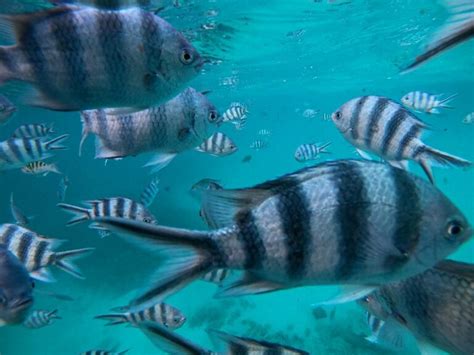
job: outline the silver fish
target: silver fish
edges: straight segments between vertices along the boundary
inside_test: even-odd
[[[47,176],[50,172],[58,174],[63,174],[59,170],[56,164],[46,163],[43,161],[36,161],[26,164],[21,170],[22,172],[26,174]]]
[[[223,120],[222,123],[228,122],[233,124],[237,129],[241,129],[245,126],[247,118],[248,110],[246,106],[238,102],[230,103],[230,107],[224,112],[222,116]]]
[[[12,138],[39,138],[48,137],[55,132],[52,125],[40,124],[26,124],[18,127],[12,134]]]
[[[57,193],[57,197],[60,202],[62,202],[64,201],[66,197],[66,193],[70,183],[69,180],[69,178],[65,175],[63,175],[60,180],[58,186]]]
[[[122,355],[126,354],[129,350],[128,349],[120,352],[116,352],[107,350],[89,350],[85,352],[81,353],[81,355]]]
[[[467,114],[463,120],[462,122],[465,124],[473,124],[474,122],[474,112],[470,112],[472,113]]]
[[[24,326],[31,329],[38,329],[52,324],[54,320],[62,318],[57,315],[58,310],[49,311],[41,310],[34,310],[23,323]]]
[[[139,326],[139,324],[147,321],[157,323],[169,329],[178,329],[185,323],[186,318],[179,309],[176,308],[164,303],[160,303],[150,307],[141,309],[137,308],[120,307],[113,310],[119,312],[96,316],[95,318],[109,321],[108,325],[114,325],[128,323],[134,326]]]
[[[222,188],[219,183],[221,182],[218,180],[208,178],[204,178],[195,183],[191,188],[191,192],[198,192],[214,188],[214,187],[218,188]]]
[[[433,185],[405,171],[380,162],[349,160],[339,160],[320,164],[247,189],[225,190],[206,190],[203,197],[207,212],[219,229],[208,231],[198,231],[151,225],[123,219],[106,218],[99,220],[101,224],[137,242],[156,247],[165,246],[168,259],[158,272],[160,276],[147,292],[132,301],[134,305],[160,301],[207,272],[220,268],[244,270],[243,278],[218,292],[219,297],[255,294],[310,285],[360,285],[359,298],[373,290],[374,286],[408,277],[425,270],[452,253],[471,237],[472,229],[460,210]],[[182,255],[183,248],[193,252],[193,257]]]
[[[204,63],[198,52],[180,33],[164,20],[152,13],[136,7],[119,10],[107,10],[90,7],[64,5],[53,8],[26,14],[5,16],[17,39],[16,46],[0,46],[0,83],[16,80],[29,82],[36,90],[36,95],[29,98],[29,104],[54,110],[75,111],[108,107],[117,108],[128,111],[134,111],[164,102],[183,89],[185,84],[197,75]]]
[[[13,193],[11,193],[10,198],[10,206],[11,212],[16,224],[17,224],[23,227],[27,227],[29,224],[29,218],[18,208],[14,202]]]
[[[435,56],[473,37],[474,37],[474,3],[470,0],[445,0],[448,6],[447,7],[451,14],[444,26],[433,36],[424,52],[420,55],[409,65],[404,70],[405,72],[411,70]]]
[[[415,91],[414,92],[410,92],[403,96],[401,100],[402,104],[406,107],[413,109],[418,112],[423,112],[431,114],[439,114],[441,108],[452,108],[449,104],[452,99],[458,95],[456,94],[451,95],[443,99],[444,94],[430,94],[425,92]]]
[[[269,136],[271,135],[271,131],[267,129],[262,129],[258,131],[258,134],[264,136]]]
[[[47,141],[45,141],[39,138],[32,139],[28,138],[11,138],[0,143],[0,170],[4,170],[17,169],[23,167],[29,163],[36,161],[45,159],[53,156],[54,152],[58,150],[63,150],[68,149],[64,146],[55,144],[67,139],[68,135],[63,135]]]
[[[153,159],[146,166],[154,166],[156,171],[164,167],[178,154],[186,150],[193,149],[208,137],[208,126],[219,124],[220,120],[217,110],[209,101],[206,96],[189,87],[178,96],[162,105],[153,107],[130,115],[112,115],[103,110],[88,111],[82,112],[83,131],[80,147],[89,133],[97,135],[96,158],[107,159],[120,158],[128,156],[134,156],[142,153],[151,152],[155,154]]]
[[[463,159],[435,149],[423,143],[421,139],[422,132],[427,126],[420,120],[397,103],[387,98],[375,96],[363,96],[348,101],[332,114],[332,119],[336,126],[345,138],[357,148],[377,154],[395,166],[400,167],[410,159],[420,164],[431,182],[435,182],[431,169],[431,164],[435,163],[445,166],[449,165],[461,167],[469,167],[471,163]]]
[[[142,324],[140,328],[154,344],[158,348],[169,354],[188,354],[211,355],[223,354],[230,355],[257,354],[305,355],[309,355],[308,352],[288,346],[266,341],[261,341],[249,338],[236,336],[221,331],[209,329],[208,332],[214,343],[218,342],[224,344],[225,348],[225,352],[215,352],[204,348],[191,342],[187,339],[155,323],[146,322]]]
[[[156,197],[159,191],[159,181],[160,181],[158,177],[154,177],[145,188],[142,193],[140,197],[140,203],[147,207],[148,207],[152,204]]]
[[[388,284],[378,289],[359,302],[363,306],[376,316],[384,320],[396,322],[412,332],[421,343],[428,343],[445,351],[452,354],[474,354],[474,307],[474,294],[473,290],[474,282],[474,265],[455,261],[445,260],[422,273],[402,281]]]
[[[81,207],[63,203],[59,203],[57,206],[74,215],[74,217],[66,224],[69,226],[86,221],[90,221],[94,222],[97,218],[104,217],[117,217],[141,221],[147,223],[156,224],[157,220],[145,205],[124,197],[113,197],[111,198],[99,199],[84,202],[88,205],[88,208]],[[91,223],[90,228],[97,230],[101,237],[105,237],[111,233],[105,228],[96,223]]]
[[[319,144],[303,144],[298,147],[295,152],[294,156],[297,161],[302,162],[306,161],[315,160],[319,158],[320,154],[325,153],[330,153],[325,149],[332,143],[330,142],[321,145]]]
[[[234,142],[226,135],[220,132],[216,132],[209,138],[203,142],[200,146],[196,148],[196,150],[202,152],[215,156],[226,156],[235,153],[238,149]]]
[[[0,94],[0,124],[4,124],[8,122],[13,116],[16,113],[17,109],[15,105],[6,97]]]
[[[77,258],[89,253],[95,248],[87,248],[57,252],[53,250],[61,244],[61,240],[45,238],[30,230],[13,224],[2,224],[0,227],[0,244],[4,244],[22,263],[26,268],[32,277],[38,280],[51,283],[54,279],[47,268],[53,265],[62,270],[78,278],[84,278],[78,267],[71,261]]]
[[[9,251],[5,245],[0,244],[0,327],[7,324],[17,324],[23,322],[26,318],[34,300],[33,295],[33,283],[26,269],[14,254]]]
[[[263,140],[258,139],[258,140],[253,141],[250,146],[251,149],[259,150],[264,149],[268,147],[268,142]]]

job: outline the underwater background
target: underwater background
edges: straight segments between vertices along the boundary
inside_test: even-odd
[[[330,155],[324,155],[321,159],[357,158],[354,148],[342,137],[332,122],[323,118],[351,98],[364,95],[386,96],[397,101],[408,92],[418,90],[431,93],[459,94],[452,102],[454,109],[442,111],[440,115],[416,114],[432,127],[425,140],[428,144],[471,161],[474,160],[474,124],[463,124],[463,118],[474,110],[474,41],[469,41],[433,59],[415,71],[400,75],[401,68],[417,55],[429,36],[442,25],[449,14],[441,3],[431,0],[276,1],[184,0],[179,8],[164,9],[160,15],[185,34],[200,51],[215,58],[190,85],[201,91],[210,90],[209,98],[222,113],[235,101],[248,107],[248,124],[239,132],[229,125],[218,128],[236,141],[239,151],[231,156],[218,158],[193,151],[184,152],[159,173],[160,191],[151,209],[160,224],[193,229],[207,228],[198,215],[199,204],[190,194],[191,185],[203,178],[217,179],[226,187],[247,187],[304,167],[293,158],[295,150],[301,143],[332,142]],[[79,280],[54,268],[55,284],[35,283],[38,289],[70,295],[75,301],[65,302],[40,294],[36,294],[35,309],[58,309],[62,319],[45,328],[33,330],[18,326],[0,328],[0,354],[5,355],[30,354],[76,354],[91,349],[130,350],[131,354],[161,353],[138,329],[124,326],[105,327],[103,321],[92,319],[114,307],[124,305],[150,278],[160,261],[155,255],[134,247],[114,235],[102,239],[84,223],[65,228],[70,216],[56,207],[59,175],[50,174],[46,177],[29,176],[18,170],[0,173],[0,222],[12,222],[9,205],[10,193],[14,193],[16,203],[28,216],[32,216],[31,229],[49,237],[67,240],[62,249],[96,247],[95,252],[77,262],[87,279]],[[334,287],[308,287],[254,296],[219,300],[213,298],[217,285],[198,281],[166,300],[187,315],[187,322],[177,332],[203,346],[213,347],[204,329],[213,328],[294,346],[316,354],[375,354],[384,352],[363,340],[369,334],[364,311],[354,303],[327,307],[328,317],[317,319],[312,312],[311,304],[325,299],[336,291]],[[55,132],[71,134],[66,143],[70,150],[57,153],[53,159],[70,180],[65,202],[75,204],[91,199],[120,196],[138,199],[151,177],[148,169],[142,167],[149,157],[143,156],[108,162],[94,159],[94,139],[89,137],[79,158],[78,148],[82,130],[79,113],[53,112],[19,105],[19,111],[9,123],[0,127],[0,139],[7,139],[18,125],[28,123],[54,123]],[[443,169],[434,167],[434,172],[438,187],[462,210],[470,221],[474,221],[474,169]],[[257,151],[249,147],[262,128],[271,131],[268,148]],[[474,244],[472,240],[453,255],[452,259],[474,262]],[[17,2],[18,8],[34,6],[41,2]],[[411,171],[424,177],[419,167],[411,163]],[[1,1],[0,12],[15,3]],[[19,94],[10,98],[17,103],[22,99]],[[252,157],[248,162],[241,161],[248,155]]]

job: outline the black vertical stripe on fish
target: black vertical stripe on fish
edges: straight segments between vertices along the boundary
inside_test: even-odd
[[[161,319],[161,323],[166,326],[167,326],[166,318],[166,314],[165,305],[164,303],[160,303],[159,306],[160,312],[159,312]]]
[[[17,229],[19,228],[15,225],[8,225],[2,236],[2,243],[0,244],[4,244],[7,248],[10,248],[11,247],[11,243]]]
[[[228,353],[230,354],[247,355],[249,354],[249,350],[248,347],[241,343],[237,342],[230,342],[226,345],[228,345]]]
[[[2,160],[7,163],[10,164],[12,163],[12,161],[11,159],[5,151],[2,144],[0,144],[0,160]]]
[[[124,211],[125,201],[123,198],[117,198],[116,209],[116,216],[121,218],[125,217]]]
[[[373,139],[377,132],[378,122],[383,118],[382,116],[385,109],[389,104],[389,100],[385,98],[377,98],[377,99],[367,119],[368,123],[366,127],[365,138],[365,143],[366,147],[372,147]]]
[[[48,248],[48,242],[44,241],[40,241],[38,244],[34,257],[34,268],[37,269],[41,267],[42,265],[43,258],[45,253]]]
[[[24,233],[20,238],[17,251],[18,251],[18,259],[24,264],[26,264],[28,257],[29,250],[33,243],[33,235],[30,233]]]
[[[121,116],[118,122],[120,126],[119,133],[120,141],[123,146],[124,151],[128,151],[129,149],[133,149],[136,144],[134,141],[135,134],[134,131],[134,123],[132,115],[125,115]]]
[[[108,145],[109,143],[109,131],[107,123],[107,119],[105,111],[102,109],[101,109],[94,111],[93,115],[94,114],[95,114],[97,118],[97,122],[99,134],[100,138],[104,145]]]
[[[41,143],[41,140],[37,139],[34,140],[34,141],[38,156],[39,159],[43,154],[43,147]]]
[[[17,144],[19,142],[23,143],[24,139],[22,140],[17,140],[9,139],[8,141],[7,139],[7,144],[9,148],[9,149],[13,154],[17,160],[17,161],[21,162],[25,161],[25,160]]]
[[[413,159],[417,159],[419,155],[420,155],[426,151],[426,149],[424,145],[420,145],[416,147],[416,148],[412,153],[412,157]]]
[[[404,151],[411,143],[414,139],[417,139],[420,129],[420,127],[416,124],[414,124],[405,134],[401,140],[396,153],[396,160],[402,160]]]
[[[62,55],[63,66],[69,80],[69,87],[74,90],[76,95],[87,95],[87,86],[85,85],[87,78],[86,66],[83,57],[84,51],[81,44],[81,40],[74,10],[63,15],[60,21],[53,21],[51,24],[51,31],[55,41],[56,48]],[[39,127],[36,128],[39,132]]]
[[[145,320],[146,319],[145,314],[145,310],[140,310],[137,314],[138,320],[141,322]]]
[[[281,222],[286,239],[286,248],[287,252],[286,263],[286,271],[288,276],[292,279],[298,279],[304,276],[308,260],[309,247],[311,242],[311,218],[310,207],[304,191],[299,184],[294,186],[279,194],[277,203],[278,217]]]
[[[266,252],[264,244],[262,240],[253,214],[251,210],[243,210],[237,214],[236,218],[235,218],[238,229],[237,237],[243,246],[243,252],[245,255],[245,259],[244,268],[252,270],[260,269],[266,256]]]
[[[152,321],[157,319],[156,314],[156,307],[154,306],[149,308],[149,320],[153,320]]]
[[[23,136],[25,136],[25,135],[30,137],[34,137],[35,136],[35,132],[31,129],[33,129],[35,128],[31,126],[33,125],[27,125],[23,127]]]
[[[29,157],[33,159],[35,158],[30,139],[26,139],[25,138],[24,143],[25,150]]]
[[[145,66],[152,71],[144,79],[144,87],[152,91],[154,89],[154,85],[157,79],[157,73],[161,68],[161,52],[163,40],[160,29],[154,15],[151,12],[141,11],[140,30],[140,34],[142,38],[144,57],[146,61]]]
[[[368,230],[370,214],[367,193],[365,187],[364,178],[356,164],[350,162],[340,164],[340,172],[335,174],[333,180],[334,185],[337,190],[337,207],[335,211],[334,219],[339,222],[339,229],[340,239],[338,245],[338,251],[339,261],[335,271],[336,279],[341,280],[350,278],[352,274],[357,272],[357,265],[359,256],[365,252],[361,249],[364,245],[364,239],[368,240],[370,231]],[[353,204],[357,204],[357,208],[352,208]]]
[[[358,131],[359,124],[360,120],[360,114],[363,107],[365,103],[368,99],[369,98],[368,96],[364,96],[358,100],[356,104],[356,108],[353,110],[352,115],[350,121],[350,126],[353,139],[358,139],[359,136]]]
[[[101,49],[102,60],[105,66],[104,68],[108,83],[108,87],[112,89],[121,87],[123,84],[122,78],[128,78],[130,69],[125,56],[127,43],[126,40],[123,21],[125,20],[121,12],[106,11],[108,12],[100,12],[96,14],[97,24],[97,33]]]
[[[110,206],[112,202],[111,198],[103,201],[103,216],[107,217],[110,216],[111,216],[110,211]]]
[[[129,217],[131,219],[135,220],[137,218],[138,210],[139,207],[137,203],[133,200],[131,200],[130,210]]]
[[[391,118],[386,127],[382,141],[382,147],[381,151],[383,156],[387,154],[393,139],[396,137],[400,126],[402,125],[406,118],[407,114],[406,110],[400,107]]]
[[[395,227],[391,239],[395,248],[401,253],[398,255],[387,255],[384,264],[387,270],[393,270],[402,266],[409,260],[412,253],[419,241],[421,230],[421,224],[423,216],[419,192],[414,180],[403,170],[393,168],[391,171],[391,178],[393,181],[396,199],[396,204]]]

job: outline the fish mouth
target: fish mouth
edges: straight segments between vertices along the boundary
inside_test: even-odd
[[[12,308],[11,309],[15,311],[20,311],[23,309],[29,308],[33,303],[33,298],[27,298],[25,299],[20,301],[14,304]]]

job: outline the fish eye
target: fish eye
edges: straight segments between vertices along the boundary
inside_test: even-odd
[[[446,235],[448,239],[453,240],[457,237],[461,235],[463,233],[464,229],[460,222],[455,220],[452,220],[447,223],[446,229],[447,235]]]
[[[151,218],[147,217],[144,217],[143,220],[143,222],[147,223],[151,223],[152,222]]]
[[[341,119],[342,115],[340,111],[337,111],[334,115],[335,119],[337,120]]]
[[[218,115],[216,111],[210,111],[209,114],[209,120],[210,122],[214,122],[218,119]]]
[[[190,64],[194,61],[194,57],[192,53],[187,49],[184,49],[181,53],[180,58],[181,62],[186,65]]]

